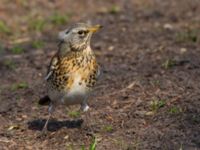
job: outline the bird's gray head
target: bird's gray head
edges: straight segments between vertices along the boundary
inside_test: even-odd
[[[103,26],[97,25],[94,26],[83,23],[77,23],[63,31],[62,30],[59,34],[59,40],[61,41],[61,45],[63,44],[65,45],[73,51],[78,51],[82,50],[86,48],[90,45],[90,41],[92,34],[102,27]]]

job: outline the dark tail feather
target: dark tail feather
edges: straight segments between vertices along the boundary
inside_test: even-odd
[[[38,102],[39,105],[49,105],[51,101],[51,100],[47,94],[46,96],[45,96],[41,98],[40,99]]]

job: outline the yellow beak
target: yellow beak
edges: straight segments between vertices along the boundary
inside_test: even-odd
[[[100,25],[96,25],[88,28],[89,32],[92,32],[93,33],[97,31],[101,28],[103,27]]]

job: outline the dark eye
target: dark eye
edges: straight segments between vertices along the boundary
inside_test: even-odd
[[[69,32],[69,30],[64,33],[66,34],[70,33]]]
[[[79,33],[77,34],[82,35],[84,33],[86,33],[82,30],[77,32]]]
[[[85,35],[90,31],[85,30],[81,30],[77,32],[79,33],[77,34],[81,35]]]

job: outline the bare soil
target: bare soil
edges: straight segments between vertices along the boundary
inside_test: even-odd
[[[92,129],[97,141],[96,150],[200,150],[200,0],[153,0],[149,1],[143,0],[103,0],[99,1],[69,0],[62,0],[58,1],[52,0],[35,1],[19,0],[14,1],[0,0],[0,20],[5,23],[3,28],[0,23],[0,35],[1,39],[0,48],[0,143],[0,149],[10,150],[19,149],[78,150],[85,146],[87,150],[93,139],[90,133]],[[88,22],[101,24],[105,27],[93,36],[92,47],[102,68],[102,75],[89,102],[91,108],[88,114],[90,118],[86,123],[86,114],[77,115],[78,106],[67,108],[63,106],[57,109],[48,127],[49,131],[46,137],[38,138],[48,114],[47,106],[39,106],[37,102],[46,92],[44,78],[49,61],[57,49],[57,32],[76,22]],[[68,15],[67,20],[58,17]],[[51,17],[59,12],[58,16]],[[34,40],[39,42],[34,44]]]

